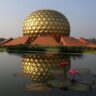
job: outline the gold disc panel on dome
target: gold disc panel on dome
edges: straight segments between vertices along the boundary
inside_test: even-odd
[[[26,18],[23,24],[23,34],[24,36],[28,36],[32,37],[32,40],[34,40],[39,36],[43,35],[48,36],[46,35],[54,37],[58,42],[58,38],[60,41],[61,36],[69,36],[70,34],[70,25],[67,19],[64,15],[59,12],[52,10],[39,10],[34,12]]]

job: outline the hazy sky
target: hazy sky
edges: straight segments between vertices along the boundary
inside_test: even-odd
[[[0,37],[7,37],[5,38],[21,36],[22,34],[22,24],[25,18],[31,13],[39,9],[51,9],[59,11],[63,13],[68,19],[70,23],[71,29],[71,36],[78,37],[92,38],[95,37],[96,39],[96,0],[0,0]]]

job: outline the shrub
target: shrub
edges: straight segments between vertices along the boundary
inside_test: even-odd
[[[80,46],[59,46],[58,50],[59,48],[59,52],[70,53],[81,53],[86,49],[84,47]]]
[[[22,51],[41,51],[45,52],[46,51],[45,48],[37,46],[27,45],[17,45],[15,46],[9,46],[8,45],[7,50],[9,50]]]

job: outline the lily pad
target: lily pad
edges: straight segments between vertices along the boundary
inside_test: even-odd
[[[96,84],[94,85],[92,85],[92,89],[96,90]]]
[[[96,84],[96,79],[93,80],[94,84]]]
[[[93,73],[92,73],[96,78],[96,72],[95,72]]]
[[[75,76],[76,81],[79,81],[77,82],[82,81],[86,82],[87,81],[91,83],[91,82],[95,82],[96,81],[96,77],[92,74],[81,75],[79,74]]]
[[[86,75],[90,73],[90,69],[84,68],[77,68],[78,74],[82,75]]]
[[[79,81],[79,83],[85,84],[92,85],[93,82],[90,80],[81,80],[83,81]]]
[[[51,80],[47,82],[47,84],[52,86],[53,87],[61,88],[66,87],[71,85],[71,81],[67,80],[62,81],[60,80]]]
[[[47,91],[51,89],[52,88],[50,88],[44,84],[42,83],[32,83],[25,86],[25,87],[27,91],[39,92],[43,91]]]
[[[59,75],[64,74],[64,71],[60,70],[50,70],[49,73],[51,73],[53,75]]]
[[[65,78],[64,75],[64,71],[60,70],[51,70],[49,71],[52,76],[56,79],[59,80],[63,80]]]
[[[77,83],[73,84],[73,85],[68,87],[69,90],[78,91],[87,91],[91,88],[89,87],[91,86],[78,83]]]

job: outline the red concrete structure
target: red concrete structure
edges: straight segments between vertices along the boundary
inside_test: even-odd
[[[53,37],[49,36],[39,36],[41,37],[37,37],[32,43],[32,45],[36,45],[47,46],[59,46],[59,45],[55,39]]]
[[[81,42],[77,39],[72,37],[61,37],[60,44],[66,46],[85,46],[83,47],[87,46]]]
[[[5,46],[11,46],[23,44],[28,44],[30,40],[30,38],[28,37],[18,37],[18,38],[11,40],[8,42],[3,43],[2,45]]]
[[[73,37],[61,37],[61,39],[59,43],[52,37],[50,36],[41,36],[37,37],[33,42],[31,37],[27,37],[23,36],[25,37],[19,37],[15,39],[11,38],[8,39],[0,43],[0,46],[13,46],[23,44],[37,45],[44,46],[60,46],[58,45],[67,46],[81,46],[86,47],[90,49],[96,49],[96,44],[91,43],[91,42],[84,38],[77,39]]]
[[[82,42],[82,43],[88,45],[86,44],[90,45],[88,44],[94,44],[92,43],[86,39],[84,38],[79,38],[79,41]]]
[[[85,47],[92,49],[96,49],[96,44],[92,43],[88,40],[84,38],[79,38],[78,40],[84,44],[85,45],[87,46]]]

